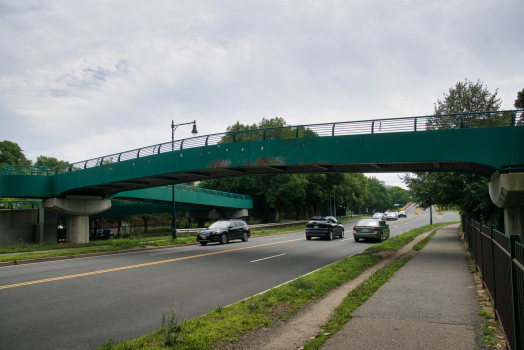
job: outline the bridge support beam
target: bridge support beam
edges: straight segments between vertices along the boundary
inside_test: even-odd
[[[518,173],[500,174],[498,171],[491,175],[491,181],[489,185],[490,196],[493,202],[499,207],[504,209],[504,222],[506,234],[519,234],[521,237],[521,241],[524,242],[524,173]]]
[[[89,240],[89,215],[100,213],[111,208],[111,200],[102,200],[102,197],[94,196],[67,196],[66,199],[58,198],[45,199],[42,203],[42,207],[55,213],[67,215],[67,239],[68,243],[87,243]]]
[[[52,211],[48,208],[43,208],[43,202],[40,202],[38,212],[39,220],[39,231],[38,235],[35,240],[35,244],[38,239],[39,244],[48,243],[57,243],[57,230],[58,222],[57,213]]]

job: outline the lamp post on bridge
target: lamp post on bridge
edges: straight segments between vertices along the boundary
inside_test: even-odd
[[[175,240],[177,239],[176,220],[176,214],[175,193],[175,184],[174,182],[172,186],[173,208],[172,233],[172,239]],[[172,121],[172,151],[174,151],[174,134],[176,130],[179,126],[193,124],[193,128],[191,132],[194,136],[198,133],[196,127],[196,121],[186,123],[178,124],[174,124],[174,121]]]

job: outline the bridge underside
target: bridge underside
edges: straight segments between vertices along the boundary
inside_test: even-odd
[[[127,191],[169,185],[176,183],[182,183],[193,182],[217,178],[253,175],[312,173],[363,173],[386,172],[471,172],[480,174],[489,177],[498,169],[483,164],[459,162],[399,162],[397,163],[328,164],[324,163],[316,164],[298,165],[267,165],[227,167],[208,168],[189,171],[168,173],[157,176],[148,176],[134,179],[131,181],[127,180],[74,189],[67,194],[84,195],[100,195],[106,198],[117,192]],[[121,199],[132,199],[121,196],[117,197]]]

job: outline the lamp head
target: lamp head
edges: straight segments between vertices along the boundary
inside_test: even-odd
[[[193,123],[193,128],[191,132],[193,135],[199,134],[198,133],[196,126],[196,123]]]

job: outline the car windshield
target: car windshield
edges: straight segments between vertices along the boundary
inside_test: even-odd
[[[379,226],[379,221],[377,220],[368,219],[364,219],[359,221],[356,226]]]
[[[388,216],[395,216],[395,213],[388,213]]]
[[[214,229],[227,228],[229,224],[229,222],[227,221],[218,221],[209,226],[210,229]]]
[[[327,218],[325,217],[314,217],[309,220],[311,221],[327,221]]]

